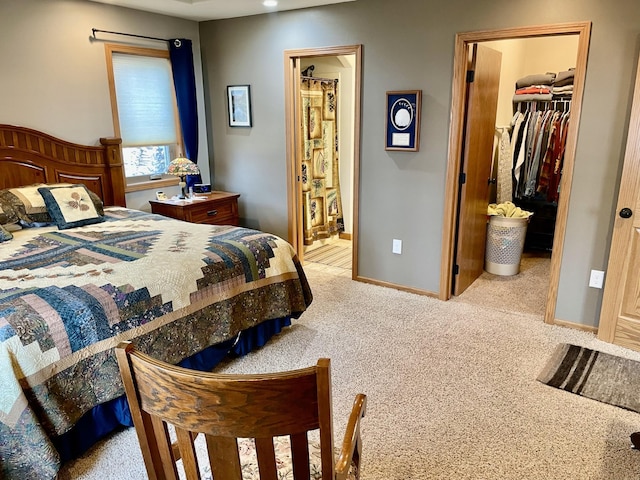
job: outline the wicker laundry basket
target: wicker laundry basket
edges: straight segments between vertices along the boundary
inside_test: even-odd
[[[520,267],[520,262],[524,246],[529,217],[506,217],[493,215],[490,216],[487,228],[487,238],[485,254],[485,270],[490,273],[498,275],[508,276],[518,274]]]

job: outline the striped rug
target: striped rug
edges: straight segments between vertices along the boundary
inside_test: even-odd
[[[559,344],[543,370],[537,380],[550,386],[592,399],[640,413],[640,362],[569,344]]]
[[[335,244],[327,244],[305,253],[304,256],[305,261],[314,263],[318,263],[335,267],[346,269],[351,269],[352,265],[352,251],[350,246]]]

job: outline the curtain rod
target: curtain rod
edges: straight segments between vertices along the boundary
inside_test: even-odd
[[[301,75],[301,79],[307,79],[320,81],[333,82],[338,83],[338,79],[334,79],[326,78],[316,77]]]
[[[117,35],[129,36],[134,37],[152,40],[168,42],[171,40],[167,39],[140,35],[112,31],[102,30],[94,28],[92,28],[93,37],[96,38],[96,32],[107,33]]]

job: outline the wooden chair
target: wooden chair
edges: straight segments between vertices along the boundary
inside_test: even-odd
[[[136,350],[130,342],[123,342],[115,350],[149,479],[178,479],[176,463],[181,457],[187,479],[200,479],[200,469],[207,466],[196,457],[195,439],[201,433],[205,435],[208,460],[214,480],[241,480],[243,470],[251,479],[274,480],[282,478],[336,480],[359,477],[361,449],[360,422],[365,413],[367,397],[363,394],[356,395],[341,448],[335,462],[333,433],[330,360],[322,358],[312,367],[280,373],[245,375],[217,374],[186,369],[162,362]],[[292,461],[290,466],[276,454],[284,448],[283,443],[290,443],[288,454]],[[255,455],[253,462],[241,462],[247,453],[247,445],[254,446],[255,439]],[[308,440],[309,431],[319,431],[319,446]],[[171,443],[169,425],[174,426],[177,442]],[[292,470],[286,478],[282,475],[288,468]]]

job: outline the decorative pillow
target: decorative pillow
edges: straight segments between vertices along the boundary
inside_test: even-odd
[[[4,227],[5,230],[9,232],[17,231],[23,228],[19,225],[19,220],[12,215],[7,214],[12,211],[10,207],[4,208],[0,203],[0,226]]]
[[[2,225],[3,228],[9,232],[14,232],[18,231],[22,229],[22,226],[18,223],[10,223]]]
[[[38,191],[40,187],[55,188],[64,188],[76,185],[68,183],[61,183],[57,184],[37,184],[16,188],[0,190],[0,202],[7,217],[7,223],[15,223],[19,222],[25,226],[39,226],[54,223],[47,210],[44,200]],[[96,210],[100,215],[104,214],[102,201],[94,192],[87,190]],[[85,186],[82,184],[76,184],[79,186]]]
[[[48,213],[58,227],[58,229],[67,229],[90,224],[99,223],[104,221],[104,216],[99,214],[90,196],[87,188],[83,185],[74,185],[66,187],[41,187],[37,190],[44,200]]]
[[[4,225],[0,225],[0,243],[7,241],[12,239],[13,237],[12,233],[6,230],[3,226]]]

